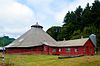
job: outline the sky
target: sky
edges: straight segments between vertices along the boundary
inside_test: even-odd
[[[21,35],[27,31],[32,27],[29,26],[36,24],[36,22],[37,22],[45,28],[43,28],[44,30],[45,31],[51,27],[54,26],[61,26],[63,24],[63,20],[65,16],[68,11],[74,11],[80,4],[82,7],[82,8],[86,7],[86,5],[88,2],[91,6],[94,1],[95,0],[0,0],[0,36],[5,36],[3,35],[10,36],[12,38],[17,38]]]

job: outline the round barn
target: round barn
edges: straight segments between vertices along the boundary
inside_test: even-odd
[[[63,55],[69,56],[84,55],[91,55],[95,54],[96,40],[95,36],[96,38],[96,36],[92,34],[93,35],[88,38],[84,38],[72,40],[64,41],[57,41],[55,40],[42,29],[44,27],[40,26],[37,22],[35,25],[32,25],[30,30],[29,30],[17,39],[7,46],[6,47],[6,53],[13,54],[48,54]]]

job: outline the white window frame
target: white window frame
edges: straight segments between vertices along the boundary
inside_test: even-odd
[[[62,50],[62,48],[59,48],[59,52],[63,51]]]
[[[66,52],[70,52],[71,50],[71,48],[66,48]]]
[[[46,45],[45,47],[44,45],[44,51],[48,50],[47,49]]]
[[[78,48],[75,48],[75,52],[78,52]]]

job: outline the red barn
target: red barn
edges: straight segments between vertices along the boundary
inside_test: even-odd
[[[6,47],[6,52],[12,54],[48,54],[63,55],[73,56],[80,55],[89,55],[93,54],[91,55],[95,54],[96,40],[95,35],[93,35],[88,38],[83,38],[74,40],[62,41],[56,42],[58,41],[56,41],[51,37],[42,29],[43,27],[37,24],[36,25],[32,25],[30,30],[29,30],[24,34],[13,42],[7,46]]]
[[[95,46],[91,40],[90,38],[82,38],[80,39],[73,40],[63,41],[59,41],[58,44],[58,48],[56,48],[56,51],[58,49],[58,51],[53,53],[55,54],[64,55],[73,56],[86,55],[94,55],[95,53]]]

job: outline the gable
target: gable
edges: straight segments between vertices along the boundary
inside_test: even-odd
[[[91,40],[89,38],[84,45],[84,46],[95,47],[95,46]]]

